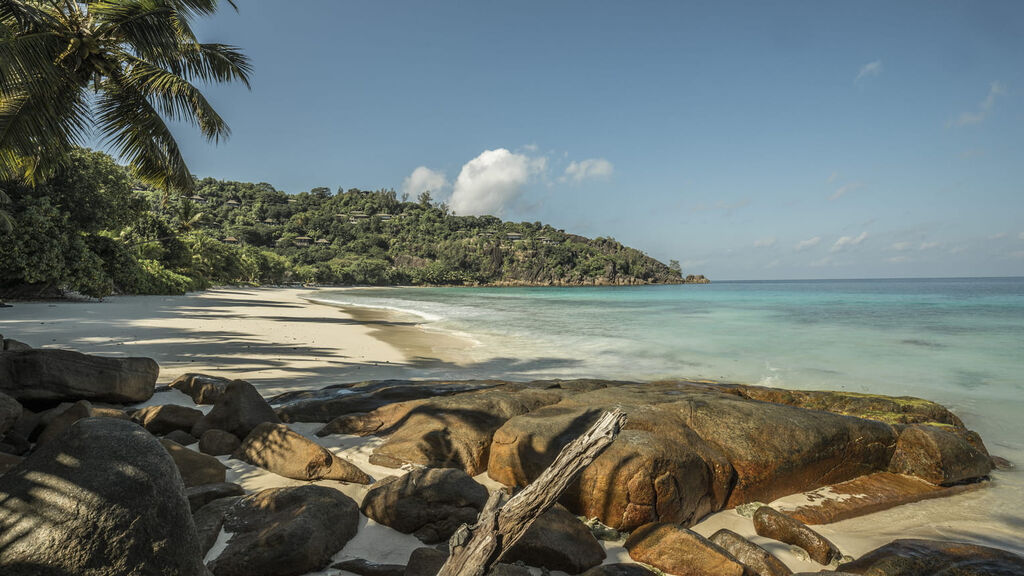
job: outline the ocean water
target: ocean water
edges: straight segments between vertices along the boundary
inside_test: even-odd
[[[951,498],[927,501],[832,525],[832,530],[853,534],[874,545],[909,535],[989,544],[1024,553],[1024,471],[1024,329],[1024,278],[950,279],[725,282],[707,285],[571,288],[399,288],[320,291],[316,299],[344,305],[387,308],[416,319],[425,329],[455,332],[472,339],[465,365],[420,373],[422,377],[531,379],[553,377],[593,377],[647,380],[676,377],[721,380],[800,389],[838,390],[923,397],[946,405],[982,436],[991,453],[1010,459],[1019,468],[994,472],[990,488]]]

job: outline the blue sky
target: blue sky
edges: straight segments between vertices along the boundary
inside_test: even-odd
[[[234,130],[228,142],[213,147],[187,129],[178,129],[191,169],[200,176],[266,182],[292,193],[318,186],[418,191],[427,187],[461,213],[490,212],[512,220],[543,221],[575,233],[611,236],[661,259],[679,259],[686,271],[726,279],[1024,275],[1024,46],[1022,2],[439,2],[301,1],[280,3],[241,0],[239,14],[228,9],[195,27],[202,40],[239,44],[254,61],[254,88],[210,86],[206,92]]]

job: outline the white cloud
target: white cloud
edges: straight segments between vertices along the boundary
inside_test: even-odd
[[[890,263],[905,263],[910,261],[909,257],[901,255],[902,256],[896,256],[888,258],[886,261]]]
[[[991,240],[998,240],[1006,238],[1009,235],[1005,232],[1001,232],[989,236],[988,239]],[[1024,233],[1021,234],[1024,235]]]
[[[414,198],[423,192],[429,191],[436,193],[448,187],[448,182],[444,173],[432,170],[423,165],[415,169],[410,176],[404,179],[401,189],[403,193],[408,194]]]
[[[827,180],[827,183],[831,184],[837,180],[839,176],[838,172],[833,171]]]
[[[923,251],[939,247],[941,243],[937,242],[922,242],[919,247],[919,250]]]
[[[866,78],[878,76],[883,70],[883,65],[880,60],[876,60],[863,65],[860,69],[854,81],[856,84]]]
[[[837,200],[849,192],[857,189],[861,187],[861,184],[858,182],[852,182],[844,185],[838,188],[828,199],[833,201]]]
[[[826,266],[832,264],[833,260],[831,256],[827,256],[809,263],[809,266],[814,267],[819,267]]]
[[[821,236],[816,236],[814,237],[800,241],[795,245],[795,250],[800,251],[817,246],[821,241]]]
[[[613,164],[604,158],[593,158],[579,161],[581,162],[572,161],[565,170],[564,177],[578,183],[588,179],[607,178],[613,173]]]
[[[830,249],[831,252],[838,252],[850,247],[860,245],[867,237],[867,232],[863,231],[858,237],[844,236],[839,238]]]
[[[531,152],[536,152],[538,149],[538,145],[534,143],[530,143],[532,144],[527,144],[522,147],[525,150]]]
[[[958,118],[947,123],[947,126],[954,125],[959,126],[976,125],[982,123],[987,117],[993,109],[998,96],[1004,95],[1006,91],[1005,87],[997,81],[993,81],[990,85],[990,89],[985,99],[979,105],[977,111],[971,112],[964,112]]]
[[[457,177],[449,203],[453,211],[461,215],[500,215],[507,206],[519,198],[525,187],[532,177],[544,171],[546,167],[546,157],[530,158],[521,154],[515,154],[504,148],[493,150],[487,150],[465,164]]]
[[[890,250],[897,251],[903,251],[910,250],[912,246],[912,242],[908,242],[904,241],[905,242],[899,242],[895,243],[890,246]]]
[[[756,248],[768,248],[774,246],[776,243],[776,237],[769,237],[756,240],[752,245]]]

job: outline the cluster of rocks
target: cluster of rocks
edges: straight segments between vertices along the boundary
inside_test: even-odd
[[[358,531],[361,515],[423,541],[404,566],[353,559],[332,568],[366,576],[433,576],[447,557],[447,542],[462,524],[474,522],[489,494],[472,476],[484,473],[514,489],[533,481],[566,443],[586,429],[604,409],[621,407],[630,420],[615,442],[587,468],[558,505],[542,515],[489,573],[510,576],[530,574],[526,566],[589,576],[637,576],[655,573],[640,564],[606,564],[605,548],[596,537],[620,539],[633,560],[672,574],[786,575],[792,572],[766,550],[726,529],[705,539],[688,528],[709,512],[846,482],[905,486],[902,499],[871,502],[867,509],[907,501],[906,493],[933,495],[984,479],[993,465],[980,439],[942,406],[919,400],[830,393],[798,393],[753,387],[683,381],[646,384],[587,380],[514,383],[495,381],[433,382],[375,381],[282,395],[268,402],[247,382],[189,373],[170,384],[209,411],[171,404],[129,409],[153,396],[160,367],[146,358],[104,358],[59,350],[37,350],[0,337],[0,574],[164,574],[234,576],[295,576],[327,568]],[[1024,559],[1006,552],[971,545],[900,540],[853,561],[799,519],[853,513],[828,509],[787,511],[759,505],[750,511],[757,534],[804,549],[809,559],[852,574],[932,574],[951,564],[963,575],[1021,573]],[[413,470],[370,484],[360,502],[315,480],[373,483],[365,472],[287,426],[296,421],[323,422],[320,434],[382,435],[371,462]],[[227,481],[226,456],[305,483],[250,493]],[[208,554],[218,540],[223,550]]]

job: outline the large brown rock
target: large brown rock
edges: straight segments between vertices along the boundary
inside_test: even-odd
[[[928,499],[943,497],[984,487],[984,482],[945,487],[938,486],[916,477],[888,472],[879,472],[856,478],[807,493],[807,502],[792,508],[778,508],[785,514],[806,524],[828,524],[888,509],[900,505]]]
[[[226,478],[226,466],[217,459],[211,456],[197,452],[163,437],[160,442],[172,458],[179,471],[182,481],[187,488],[207,484],[224,483]]]
[[[231,454],[239,448],[241,444],[241,440],[232,433],[221,430],[211,429],[204,432],[199,441],[199,450],[204,453],[216,456]]]
[[[199,410],[179,405],[169,404],[165,405],[148,406],[138,410],[132,414],[132,420],[138,423],[155,435],[165,435],[173,431],[190,431],[199,419],[203,417],[203,413]]]
[[[381,425],[375,433],[387,437],[386,441],[374,451],[370,461],[382,466],[397,467],[409,463],[432,467],[459,467],[473,477],[486,470],[492,434],[510,418],[558,401],[562,398],[560,391],[508,386],[428,400],[420,400],[387,405],[370,413],[380,419]]]
[[[915,539],[899,539],[867,553],[854,561],[840,565],[837,570],[849,573],[876,576],[1018,576],[1024,573],[1024,557],[996,548],[963,543]]]
[[[68,435],[39,448],[19,466],[0,477],[0,531],[5,545],[0,546],[0,570],[3,574],[121,576],[127,574],[201,576],[206,574],[184,487],[172,459],[153,436],[139,426],[128,421],[104,418],[88,418],[74,423]]]
[[[370,477],[353,464],[333,454],[321,446],[288,428],[286,424],[276,424],[265,422],[255,427],[243,441],[232,457],[263,468],[278,475],[300,480],[312,481],[328,479],[363,484],[371,483]]]
[[[801,522],[782,513],[768,506],[762,506],[754,513],[753,522],[757,534],[769,538],[800,547],[808,553],[809,558],[821,564],[825,565],[842,558],[842,554],[836,546],[826,538]]]
[[[68,350],[32,349],[19,351],[8,351],[0,353],[0,390],[23,403],[89,400],[119,403],[134,403],[146,401],[152,396],[159,373],[159,366],[150,358],[113,358],[88,355]]]
[[[223,528],[232,534],[224,551],[208,565],[215,576],[296,576],[325,568],[332,558],[356,533],[359,517],[358,507],[351,498],[332,488],[310,484],[296,487],[269,489],[242,498],[229,508],[225,516]]]
[[[532,566],[562,571],[571,574],[577,574],[600,564],[606,557],[605,551],[590,531],[578,518],[563,507],[556,505],[537,518],[518,542],[507,552],[503,555],[502,560],[511,563],[519,561]]]
[[[744,576],[745,568],[726,551],[698,534],[673,523],[653,523],[641,527],[632,533],[623,545],[633,560],[644,563],[676,576]]]
[[[734,532],[726,529],[721,529],[712,535],[709,540],[728,552],[737,560],[748,568],[757,576],[789,576],[793,573],[787,566],[766,550]]]
[[[929,425],[914,425],[902,428],[889,468],[892,472],[916,476],[934,484],[949,485],[986,476],[992,470],[992,460],[982,446],[978,448],[969,443],[966,437],[953,431]]]
[[[411,554],[405,572],[405,576],[435,576],[446,561],[448,556],[446,553],[436,549],[427,547],[416,548]]]
[[[363,500],[361,509],[366,516],[382,524],[404,533],[411,533],[426,543],[435,543],[448,539],[462,523],[473,524],[488,497],[487,490],[461,470],[453,469],[432,468],[415,470],[404,475],[385,478],[371,486]]]
[[[83,400],[77,402],[49,418],[46,426],[40,433],[36,440],[38,445],[43,445],[61,437],[70,429],[73,424],[79,420],[90,417],[95,416],[92,406],[88,401]]]
[[[231,380],[226,378],[196,373],[187,373],[177,378],[168,385],[172,389],[177,390],[190,396],[197,405],[212,405],[222,396]]]
[[[562,502],[571,510],[584,516],[600,518],[603,523],[618,529],[629,530],[654,521],[667,521],[691,525],[708,513],[723,506],[733,479],[733,471],[727,460],[682,423],[677,415],[642,404],[627,391],[616,394],[603,390],[586,395],[572,397],[558,404],[541,408],[509,420],[494,435],[488,466],[488,476],[510,486],[526,486],[548,467],[565,444],[584,432],[604,410],[620,406],[629,416],[626,426],[609,448],[581,473],[580,478],[563,495]]]
[[[240,380],[233,380],[227,386],[210,411],[197,421],[190,434],[200,439],[207,430],[216,429],[227,431],[240,438],[244,438],[258,425],[265,422],[280,423],[280,421],[268,403],[250,383]]]

